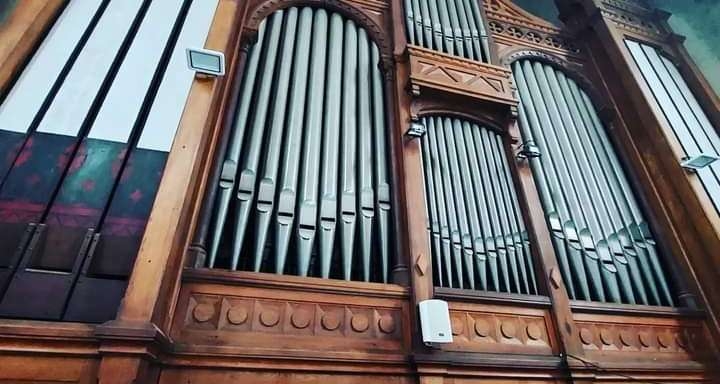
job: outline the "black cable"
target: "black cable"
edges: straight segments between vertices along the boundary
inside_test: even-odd
[[[631,380],[633,382],[652,384],[664,384],[657,381],[642,380],[635,377],[619,373],[613,372],[603,367],[596,363],[588,361],[584,359],[574,355],[565,353],[566,356],[572,358],[581,362],[587,367],[591,367],[601,372],[608,373],[615,376],[620,377]]]

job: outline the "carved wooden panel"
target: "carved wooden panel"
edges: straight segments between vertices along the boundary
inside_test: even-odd
[[[552,355],[556,347],[549,311],[542,309],[526,308],[515,306],[502,306],[482,304],[458,303],[449,302],[453,338],[453,343],[442,348],[447,351],[533,354],[546,355]]]
[[[483,2],[487,16],[489,29],[496,44],[500,47],[499,51],[509,47],[522,47],[538,49],[562,56],[575,57],[580,55],[580,45],[575,43],[570,35],[551,23],[529,13],[508,0],[489,0]]]
[[[401,355],[405,349],[404,327],[407,327],[408,306],[403,298],[395,293],[384,297],[363,297],[362,293],[355,292],[345,295],[338,293],[320,293],[300,288],[286,289],[277,287],[259,288],[213,284],[191,283],[183,286],[171,336],[177,344],[177,351],[212,351],[216,353],[276,355],[285,356],[319,356],[355,359],[372,359],[371,355],[376,354],[378,358],[386,359],[388,355]],[[311,278],[306,286],[312,287]]]
[[[618,28],[630,33],[653,39],[663,39],[667,34],[660,25],[656,23],[656,19],[659,14],[654,13],[651,9],[646,8],[636,1],[612,0],[603,0],[601,6],[601,11],[602,15],[611,21]]]
[[[703,361],[711,358],[713,353],[711,339],[704,326],[702,319],[645,317],[604,315],[592,314],[575,314],[574,316],[579,332],[579,337],[588,356],[601,360],[610,361],[626,361],[637,355],[647,362],[667,359],[672,360]]]
[[[511,83],[511,72],[504,68],[443,54],[430,50],[410,45],[408,49],[410,60],[410,83],[415,93],[420,92],[422,88],[426,87],[454,94],[458,94],[482,100],[512,105],[518,105],[513,93],[513,87]]]

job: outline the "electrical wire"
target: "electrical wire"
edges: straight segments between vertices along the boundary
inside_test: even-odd
[[[580,357],[569,354],[563,354],[566,356],[574,359],[579,361],[585,365],[586,367],[590,367],[604,373],[608,373],[615,376],[630,380],[633,382],[651,384],[664,384],[660,382],[648,380],[644,380],[631,376],[619,373],[613,372],[603,367],[596,363],[588,361]]]

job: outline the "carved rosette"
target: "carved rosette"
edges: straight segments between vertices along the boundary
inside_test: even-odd
[[[251,299],[204,295],[192,295],[190,299],[185,324],[188,329],[205,330],[209,329],[234,332],[257,332],[317,336],[315,335],[342,337],[396,339],[400,337],[399,328],[400,314],[399,310],[343,305],[331,305],[297,302],[283,300]]]
[[[625,321],[604,321],[596,316],[594,318],[578,315],[584,319],[580,321],[576,321],[579,331],[578,335],[585,350],[589,353],[601,353],[606,357],[610,353],[617,354],[619,358],[629,353],[637,352],[646,353],[657,353],[669,357],[676,355],[691,355],[693,360],[698,360],[699,357],[711,355],[709,337],[706,333],[701,321],[667,321],[660,319],[644,319],[648,321],[637,321],[637,319],[629,318]]]
[[[372,350],[380,355],[398,353],[404,349],[403,324],[407,307],[403,300],[391,297],[385,298],[353,296],[334,294],[279,290],[275,288],[261,289],[252,289],[240,287],[196,286],[191,284],[184,286],[177,309],[179,315],[174,323],[171,336],[183,348],[190,350],[222,347],[217,353],[250,354],[265,354],[283,356],[301,351],[304,356],[332,356]]]
[[[450,351],[528,353],[549,355],[553,353],[552,339],[548,326],[547,312],[541,311],[535,313],[511,314],[498,311],[493,307],[478,305],[471,309],[459,310],[451,310],[450,316],[454,342],[442,349]]]

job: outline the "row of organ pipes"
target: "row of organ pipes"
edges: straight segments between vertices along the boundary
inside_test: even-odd
[[[489,46],[487,34],[478,0],[404,0],[404,5],[407,31],[410,44],[478,61],[489,62]]]
[[[387,282],[390,235],[390,182],[387,167],[386,135],[383,85],[378,47],[369,39],[365,30],[338,14],[319,9],[293,7],[275,12],[260,28],[258,40],[250,52],[232,133],[222,168],[210,242],[208,266],[215,267],[224,238],[230,242],[229,269],[238,270],[243,254],[252,259],[248,269],[262,272],[265,248],[272,243],[274,272],[280,274],[288,271],[287,255],[297,255],[294,263],[297,275],[330,278],[333,260],[339,253],[341,266],[340,279]],[[313,273],[311,266],[315,253],[319,261],[319,273]],[[252,222],[255,236],[246,235]],[[357,277],[353,271],[359,264]]]
[[[428,206],[428,230],[435,262],[435,278],[438,286],[527,294],[537,294],[537,289],[530,249],[526,231],[500,135],[476,124],[450,117],[434,116],[421,119],[427,130],[422,142],[426,193]]]
[[[555,248],[571,298],[575,299],[634,304],[673,305],[673,299],[654,240],[610,141],[587,94],[561,72],[550,65],[523,59],[513,64],[513,71],[522,104],[519,117],[522,134],[525,140],[535,141],[544,155],[530,160],[553,237]]]

